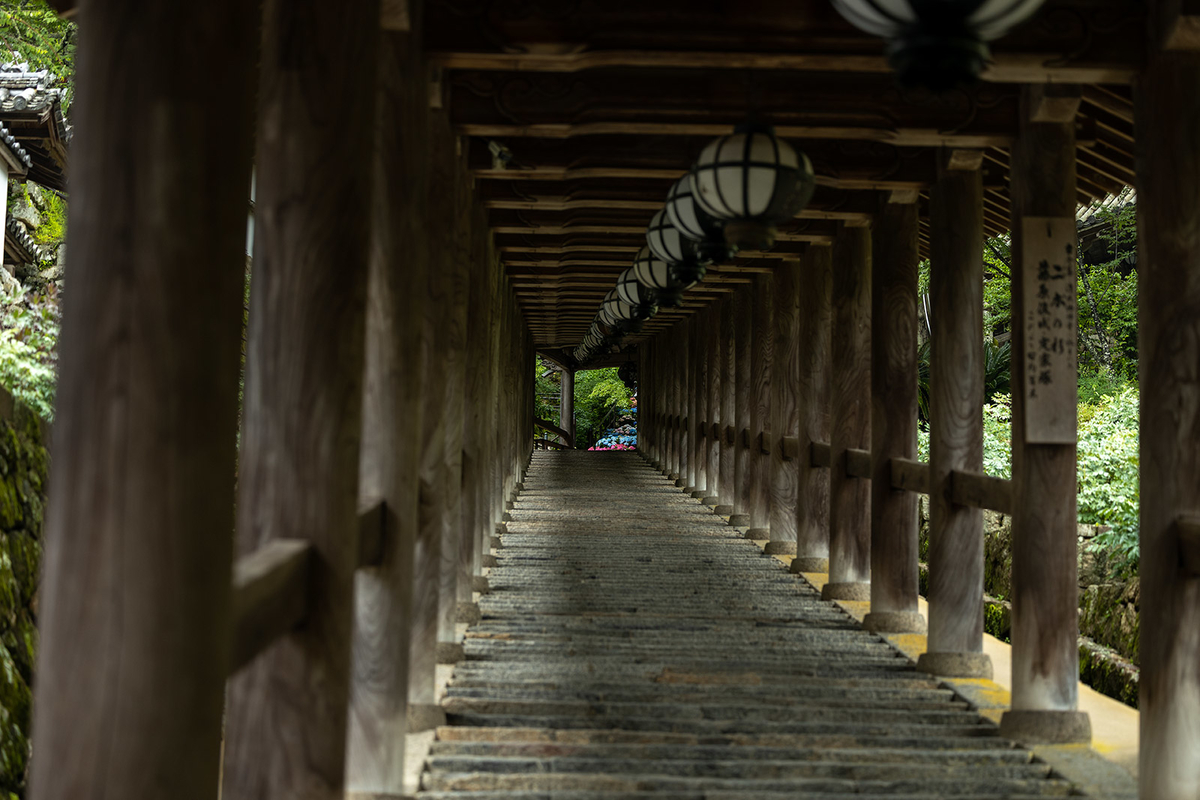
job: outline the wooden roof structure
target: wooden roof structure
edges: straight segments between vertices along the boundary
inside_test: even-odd
[[[978,85],[941,94],[898,86],[882,54],[883,42],[853,29],[826,0],[761,0],[746,3],[646,2],[582,0],[574,3],[489,4],[435,3],[426,10],[424,41],[458,134],[470,137],[470,157],[505,270],[514,281],[539,349],[574,347],[586,331],[604,295],[644,241],[644,230],[675,179],[684,174],[706,143],[752,115],[776,125],[776,132],[811,157],[818,179],[818,191],[769,252],[742,253],[688,293],[681,310],[663,309],[645,326],[643,337],[663,329],[763,269],[813,244],[829,243],[839,226],[867,224],[881,193],[915,193],[920,197],[923,253],[928,249],[928,195],[940,150],[954,158],[982,160],[985,184],[985,229],[992,236],[1009,230],[1008,162],[1018,115],[1019,84],[1067,81],[1084,84],[1076,118],[1078,199],[1083,204],[1118,192],[1133,181],[1131,81],[1142,54],[1126,32],[1144,27],[1144,8],[1127,0],[1110,3],[1052,0],[1028,23],[994,45],[992,62]]]

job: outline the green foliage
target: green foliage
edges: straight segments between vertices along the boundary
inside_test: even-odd
[[[53,418],[59,322],[56,304],[47,296],[35,297],[22,288],[6,293],[0,293],[0,383],[13,395],[48,420]]]
[[[74,23],[62,19],[42,0],[8,0],[0,6],[0,44],[5,52],[0,57],[5,61],[14,60],[28,62],[33,70],[49,69],[55,78],[50,86],[63,89],[62,99],[64,110],[70,105],[74,73],[76,27]]]
[[[31,233],[35,241],[41,246],[54,249],[66,239],[67,204],[65,200],[55,191],[44,189],[42,193],[42,206],[39,210],[43,223]]]
[[[534,368],[534,395],[535,417],[552,422],[557,422],[557,399],[560,394],[560,373],[548,367],[538,359]]]
[[[578,371],[575,377],[575,407],[576,447],[582,450],[592,446],[604,433],[616,423],[622,409],[629,408],[632,398],[630,392],[618,376],[616,368]]]
[[[1109,372],[1118,377],[1136,380],[1137,364],[1137,302],[1138,292],[1137,271],[1129,266],[1130,257],[1136,250],[1136,207],[1131,204],[1118,210],[1098,209],[1095,216],[1106,224],[1099,238],[1113,257],[1107,262],[1080,266],[1079,309],[1078,325],[1082,341],[1079,350],[1081,372],[1097,373]],[[1106,351],[1112,362],[1105,365]]]
[[[1010,391],[1011,357],[1011,346],[1009,342],[997,343],[990,340],[983,342],[984,386],[984,401],[989,403],[995,396],[1006,394]],[[927,422],[930,418],[930,357],[932,344],[931,340],[926,340],[918,346],[918,413],[921,420]]]

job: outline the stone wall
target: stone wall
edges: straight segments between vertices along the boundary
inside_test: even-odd
[[[1079,525],[1079,596],[1080,658],[1081,680],[1101,692],[1136,707],[1137,703],[1139,624],[1139,584],[1137,579],[1119,575],[1100,550],[1091,548],[1090,543],[1099,530],[1095,526]],[[1003,641],[1011,641],[1011,518],[996,512],[984,510],[985,560],[985,631]],[[928,498],[922,496],[920,526],[920,554],[924,562],[928,547]],[[922,564],[922,594],[926,596],[925,568]]]
[[[48,472],[48,427],[38,416],[0,389],[0,797],[11,793],[23,798],[29,750],[29,732],[32,678],[37,642],[37,598],[42,547],[43,514]]]

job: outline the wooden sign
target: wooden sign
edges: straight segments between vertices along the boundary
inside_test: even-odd
[[[1037,444],[1071,444],[1077,441],[1077,298],[1076,230],[1075,219],[1068,217],[1027,217],[1022,220],[1024,340],[1024,362],[1020,371],[1025,404],[1025,442]]]

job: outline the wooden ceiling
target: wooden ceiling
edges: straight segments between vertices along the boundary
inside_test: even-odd
[[[867,225],[882,192],[914,197],[921,204],[923,248],[927,194],[941,149],[961,158],[983,160],[987,231],[996,235],[1009,229],[1008,148],[1016,129],[1020,83],[1083,83],[1077,122],[1080,203],[1103,197],[1133,181],[1131,82],[1142,57],[1143,8],[1130,0],[1050,0],[1034,19],[993,46],[994,60],[978,86],[941,95],[898,87],[882,56],[883,42],[852,29],[825,0],[454,0],[425,4],[425,47],[457,131],[470,138],[470,158],[506,271],[514,283],[539,349],[568,348],[578,343],[618,274],[630,264],[671,183],[686,171],[706,143],[753,113],[810,156],[820,183],[810,206],[784,228],[772,252],[742,254],[687,293],[682,309],[664,309],[644,327],[643,336],[670,325],[803,248],[830,241],[841,225]],[[493,142],[503,147],[501,160],[488,149]]]

